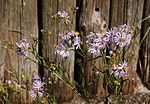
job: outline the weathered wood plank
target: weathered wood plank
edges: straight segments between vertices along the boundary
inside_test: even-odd
[[[141,31],[141,41],[143,41],[140,47],[139,56],[138,67],[136,68],[138,68],[137,72],[139,75],[142,81],[147,88],[150,89],[150,44],[149,46],[150,42],[150,33],[149,28],[150,30],[150,18],[148,19],[144,21],[143,20]],[[145,0],[144,4],[143,15],[143,19],[144,19],[149,16],[150,16],[150,2],[149,0]]]
[[[57,44],[58,38],[58,33],[64,31],[64,26],[57,21],[59,20],[52,19],[53,14],[54,16],[60,9],[60,11],[65,10],[68,12],[69,12],[70,18],[72,17],[71,14],[72,16],[71,8],[75,6],[75,0],[46,0],[42,2],[43,6],[42,5],[43,11],[43,29],[46,30],[46,34],[48,37],[46,41],[47,41],[47,45],[43,46],[43,52],[42,52],[44,57],[48,57],[50,60],[48,61],[55,62],[57,61],[57,63],[62,65],[63,67],[64,73],[62,73],[64,77],[65,72],[66,73],[68,73],[71,82],[72,82],[74,77],[74,52],[71,52],[71,54],[67,59],[63,59],[58,55],[55,54],[53,48],[54,48],[54,44]],[[57,98],[60,103],[64,101],[70,100],[71,99],[73,95],[72,94],[72,90],[65,84],[60,81],[56,84],[54,84],[50,87],[52,91],[53,92],[54,92]],[[48,32],[49,30],[52,34],[48,36]]]
[[[142,18],[144,2],[143,0],[112,0],[111,3],[111,8],[112,6],[111,10],[110,8],[111,16],[109,16],[113,18],[110,18],[110,27],[112,27],[118,25],[126,24],[129,25],[134,26],[139,25],[137,26],[141,27],[141,25],[142,24],[138,23]],[[135,54],[134,58],[135,58],[130,67],[130,71],[129,71],[131,80],[125,84],[124,90],[127,94],[128,93],[132,92],[137,89],[136,88],[137,86],[142,85],[136,72],[137,67],[137,63],[139,48],[139,43],[140,35],[138,35],[135,40],[136,42],[131,47],[129,52],[133,52],[134,49],[134,56]]]
[[[25,38],[27,38],[28,40],[28,42],[32,43],[31,39],[29,39],[30,35],[29,37],[29,34],[33,34],[36,38],[38,36],[37,13],[37,3],[36,1],[22,0],[0,0],[1,9],[0,16],[0,30],[3,32],[0,32],[0,40],[6,40],[15,44],[16,42],[20,42],[20,39]],[[19,80],[19,82],[21,82],[21,78],[20,78],[21,74],[25,74],[26,75],[31,79],[33,72],[38,70],[38,65],[37,65],[30,61],[24,60],[25,57],[21,57],[17,55],[15,51],[8,49],[6,49],[2,48],[2,44],[0,47],[1,47],[0,51],[1,53],[0,58],[1,56],[1,62],[4,63],[1,67],[2,74],[1,74],[4,78],[5,80],[10,79],[11,79],[9,75],[8,77],[8,71],[11,70],[16,70],[17,74],[17,75],[20,79]],[[23,98],[19,100],[22,100],[22,104],[31,102],[28,100],[30,100],[28,95],[27,95]],[[23,35],[19,34],[21,33],[25,34]],[[28,55],[31,57],[34,57],[30,55]],[[18,32],[13,32],[16,31]]]
[[[8,33],[7,28],[6,28],[8,24],[7,25],[8,21],[8,14],[7,13],[9,12],[9,8],[7,8],[9,5],[10,4],[6,2],[9,2],[6,0],[4,3],[4,0],[1,0],[0,3],[1,7],[0,5],[0,31],[1,29],[0,34],[0,41],[2,42],[3,39],[6,39]],[[3,55],[7,52],[6,51],[2,45],[1,43],[0,45],[0,52],[1,56],[0,54],[0,60],[1,66],[0,66],[1,80],[5,79],[4,78],[4,65],[5,67],[4,63],[5,59],[5,55]]]
[[[79,25],[79,30],[82,34],[81,33],[82,37],[86,37],[90,32],[104,32],[108,29],[109,23],[109,11],[110,1],[108,0],[81,0],[80,2],[79,0],[80,6],[80,10]],[[88,53],[87,53],[86,57],[83,62],[84,62],[83,67],[84,68],[85,84],[89,85],[88,84],[89,82],[93,82],[94,79],[95,81],[95,75],[97,72],[93,65],[94,65],[101,70],[102,60],[100,59],[95,60],[91,62],[84,61],[89,59],[95,57]],[[91,93],[90,97],[96,97],[94,96],[104,95],[103,84],[103,77],[99,78],[93,83],[89,87],[89,91],[90,89]],[[85,45],[84,48],[86,47]]]
[[[136,92],[136,91],[139,92],[143,90],[144,89],[140,86],[143,86],[139,78],[139,77],[136,72],[137,68],[138,57],[139,51],[140,45],[139,47],[140,34],[141,33],[137,34],[137,36],[135,40],[135,42],[132,46],[131,45],[130,52],[134,52],[134,57],[135,59],[133,61],[129,72],[131,77],[132,81],[129,82],[128,85],[129,83],[128,88],[127,93],[129,93],[133,91]],[[127,24],[133,26],[137,26],[141,27],[141,23],[138,22],[141,20],[142,20],[143,11],[144,1],[142,0],[137,0],[139,1],[135,0],[130,0],[128,1],[127,16]]]

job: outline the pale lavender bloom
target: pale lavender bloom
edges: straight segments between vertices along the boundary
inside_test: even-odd
[[[62,39],[66,40],[70,40],[71,38],[71,34],[70,36],[69,32],[65,32],[64,34],[63,32],[63,36],[64,38]]]
[[[87,43],[92,43],[95,38],[96,38],[96,34],[94,32],[90,32],[90,33],[87,37]]]
[[[67,41],[70,40],[74,35],[75,37],[75,32],[72,30],[68,32],[69,31],[67,31],[61,34],[59,34],[59,37],[63,40]]]
[[[42,92],[37,89],[30,89],[29,93],[34,100],[36,97],[42,97],[43,96],[43,92]]]
[[[91,42],[91,46],[88,48],[88,52],[92,53],[93,54],[99,54],[100,52],[100,50],[101,48],[99,43],[94,43],[92,44]]]
[[[121,25],[118,27],[119,31],[126,32],[126,33],[130,31],[130,27],[125,24],[123,25]]]
[[[72,30],[71,31],[67,33],[71,36],[75,36],[76,34],[76,32]]]
[[[42,97],[44,93],[44,85],[45,85],[45,83],[38,79],[38,80],[34,80],[34,82],[32,83],[32,88],[30,89],[29,93],[33,99],[37,97]],[[37,77],[37,76],[36,76]],[[37,78],[36,79],[37,79]]]
[[[118,69],[118,65],[114,64],[112,66],[112,71],[116,71]]]
[[[76,47],[74,48],[79,49],[81,48],[80,44],[81,42],[80,37],[76,36],[75,36],[74,40],[74,44]]]
[[[40,77],[38,75],[34,75],[33,80],[40,80]]]
[[[127,73],[120,69],[119,69],[115,71],[115,75],[119,77],[119,78],[124,77]]]
[[[66,24],[70,23],[69,16],[67,12],[65,11],[58,11],[57,15],[59,16],[62,22]]]
[[[32,89],[33,88],[34,89],[43,90],[43,88],[45,84],[46,83],[39,81],[41,80],[35,80],[33,83]]]
[[[30,45],[31,44],[27,43],[26,39],[22,39],[20,44],[16,43],[17,49],[18,47],[17,54],[27,56],[30,49]]]
[[[119,77],[120,78],[126,76],[127,76],[128,72],[128,67],[126,61],[123,62],[118,65],[114,64],[112,70],[111,74],[113,74]]]
[[[125,25],[121,25],[117,27],[113,27],[112,29],[108,30],[108,32],[106,32],[106,37],[110,38],[109,39],[109,42],[110,44],[117,43],[115,44],[121,47],[128,46],[130,43],[132,37],[130,33],[131,29],[130,27],[124,24]]]
[[[130,44],[131,38],[131,34],[127,34],[126,32],[122,32],[121,34],[121,32],[117,34],[114,38],[115,43],[119,46],[121,47],[128,46]]]
[[[114,44],[114,38],[116,34],[117,36],[118,32],[118,28],[114,27],[112,28],[106,32],[106,36],[108,40],[108,42],[112,44],[113,42]]]
[[[61,44],[59,46],[58,44],[55,48],[55,54],[58,54],[65,58],[69,56],[70,56],[69,49],[70,48],[67,48]]]
[[[120,69],[124,70],[127,74],[128,70],[128,66],[126,61],[124,61],[120,64],[119,65],[119,69]]]
[[[24,89],[27,87],[26,84],[22,84],[21,87]]]
[[[90,35],[87,36],[88,41],[87,39],[88,47],[89,47],[88,52],[95,54],[100,53],[100,49],[102,49],[106,47],[108,39],[107,38],[106,36],[105,38],[105,34],[96,33],[90,32]]]

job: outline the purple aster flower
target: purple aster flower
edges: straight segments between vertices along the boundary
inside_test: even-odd
[[[35,80],[33,83],[32,89],[33,88],[34,89],[43,90],[43,88],[45,84],[46,83],[39,81],[41,80]]]
[[[128,66],[126,61],[124,61],[120,64],[119,65],[119,69],[120,69],[124,70],[127,74],[128,70]]]
[[[81,43],[80,38],[81,37],[76,36],[74,39],[74,44],[76,47],[74,48],[79,49],[81,48],[80,43]]]
[[[57,15],[58,15],[62,22],[66,24],[70,23],[69,16],[67,12],[65,11],[58,11]]]
[[[37,89],[30,89],[29,93],[34,100],[36,97],[42,97],[43,96],[43,92],[42,92]]]
[[[110,44],[115,43],[117,43],[115,44],[121,47],[124,47],[129,45],[132,37],[132,34],[130,34],[132,30],[131,29],[130,27],[124,24],[125,25],[119,25],[121,26],[111,28],[110,31],[109,29],[107,33],[106,31],[106,37],[110,38],[109,39],[109,41],[108,41]]]
[[[111,74],[113,74],[119,77],[119,78],[127,76],[128,72],[128,67],[126,61],[123,62],[118,65],[114,64],[113,65],[113,66]]]
[[[79,33],[72,30],[71,31],[67,33],[71,36],[79,35],[77,34]]]
[[[120,69],[119,69],[115,71],[115,75],[119,77],[119,78],[124,77],[127,73]]]
[[[106,32],[106,36],[109,41],[108,42],[112,44],[113,42],[114,44],[114,37],[117,33],[118,35],[118,28],[114,27],[112,28]]]
[[[101,53],[100,52],[100,50],[105,48],[107,44],[107,41],[109,41],[106,36],[105,34],[97,33],[90,32],[90,35],[87,36],[88,50],[88,52],[95,54]]]
[[[87,41],[85,42],[89,43],[92,43],[95,38],[96,38],[96,34],[92,32],[90,32],[90,33],[87,37]]]
[[[38,75],[34,75],[33,80],[40,80],[40,77]]]
[[[88,48],[88,52],[92,53],[93,54],[99,54],[100,52],[100,50],[101,48],[99,43],[94,43],[92,44],[91,42],[91,46]]]
[[[126,32],[121,32],[123,33],[119,32],[114,38],[115,43],[119,46],[121,47],[128,46],[130,44],[131,38],[131,34],[127,34]]]
[[[126,33],[130,31],[130,27],[125,24],[121,25],[118,27],[118,29],[119,31],[126,32]]]
[[[71,39],[71,35],[69,34],[67,33],[69,32],[64,32],[66,33],[60,34],[58,35],[62,38],[60,39],[66,40],[66,41]]]
[[[16,43],[16,45],[18,49],[17,50],[17,54],[27,56],[30,49],[30,45],[31,44],[27,43],[26,39],[22,39],[20,44]]]
[[[63,40],[67,41],[71,39],[71,37],[75,36],[75,32],[72,30],[68,32],[69,31],[67,31],[61,34],[59,34],[60,39]]]
[[[60,45],[56,45],[54,46],[55,50],[55,54],[58,54],[65,58],[69,56],[70,56],[69,49],[70,48],[67,48],[61,44]]]
[[[25,83],[24,83],[20,86],[24,89],[27,87]]]
[[[44,93],[44,87],[45,83],[40,80],[34,80],[34,83],[33,81],[32,86],[29,92],[29,93],[32,97],[33,99],[37,97],[42,97]]]

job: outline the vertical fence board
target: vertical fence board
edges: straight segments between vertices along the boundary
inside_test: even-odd
[[[57,63],[62,65],[63,67],[64,73],[62,73],[64,77],[65,72],[66,73],[68,73],[70,81],[72,82],[74,77],[74,52],[71,52],[71,55],[66,59],[62,59],[61,56],[55,54],[53,48],[54,48],[54,44],[57,44],[58,38],[58,33],[64,31],[64,26],[57,21],[59,20],[52,19],[53,14],[54,16],[60,9],[60,11],[65,10],[68,12],[69,12],[70,18],[72,18],[72,15],[71,8],[75,6],[75,0],[50,0],[52,1],[47,0],[42,2],[43,16],[43,28],[46,32],[46,35],[48,35],[48,31],[50,31],[52,34],[48,36],[47,40],[46,40],[48,44],[44,46],[43,47],[43,52],[42,52],[44,57],[48,57],[50,60],[48,61],[55,62],[56,62],[57,59]],[[66,101],[72,98],[72,89],[70,88],[65,84],[60,81],[59,82],[59,83],[52,85],[50,90],[54,90],[51,92],[54,92],[57,98],[60,103],[64,101]],[[48,78],[48,75],[47,76]]]
[[[79,24],[79,30],[81,33],[82,37],[86,37],[90,32],[104,32],[108,29],[109,23],[109,7],[110,1],[108,0],[81,0],[80,3],[80,17]],[[86,58],[85,58],[83,62],[84,62],[83,67],[84,68],[85,84],[89,85],[87,84],[93,81],[92,85],[90,85],[89,89],[91,92],[89,93],[93,94],[89,96],[92,97],[96,97],[94,96],[104,95],[103,84],[103,79],[102,77],[93,82],[95,80],[95,75],[97,71],[94,67],[93,65],[94,65],[99,69],[101,69],[101,65],[102,61],[101,59],[97,59],[91,62],[89,61],[85,61],[85,60],[89,60],[90,58],[94,58],[95,56],[90,55],[92,54],[87,53]],[[87,46],[84,46],[85,50],[86,49],[85,47]]]
[[[126,93],[129,93],[137,90],[138,91],[142,90],[144,89],[139,89],[142,84],[139,78],[139,77],[136,72],[137,68],[138,57],[140,45],[139,44],[140,36],[140,32],[135,39],[135,42],[131,47],[129,51],[130,52],[134,52],[134,59],[131,66],[130,65],[130,69],[129,73],[131,77],[132,81],[128,82],[127,83],[126,87],[128,84],[128,90],[126,90]],[[141,23],[138,22],[141,20],[142,20],[143,11],[144,1],[142,0],[134,0],[130,1],[130,0],[128,1],[127,16],[127,24],[133,26],[137,26],[141,27]]]
[[[141,31],[141,41],[143,40],[143,41],[140,48],[139,55],[138,67],[136,68],[138,68],[137,72],[139,75],[142,81],[147,88],[150,89],[150,44],[149,46],[150,42],[150,18],[148,19],[144,21],[143,20]],[[148,17],[149,15],[150,17],[150,2],[149,0],[145,0],[144,4],[143,15],[143,19]],[[143,39],[144,38],[144,41]]]
[[[1,24],[0,30],[3,32],[0,32],[0,39],[2,40],[6,40],[15,44],[16,42],[20,42],[20,39],[24,38],[24,37],[28,39],[28,42],[32,43],[31,39],[29,39],[29,34],[33,34],[36,38],[38,34],[37,21],[37,8],[36,1],[22,0],[2,0],[0,1],[2,6],[1,5],[0,20],[0,26]],[[10,79],[12,78],[9,76],[8,75],[8,71],[11,70],[16,70],[17,74],[18,78],[19,76],[19,81],[21,84],[20,76],[21,74],[25,74],[26,75],[31,79],[33,71],[36,70],[37,73],[37,65],[32,62],[27,60],[25,62],[24,58],[26,57],[21,57],[17,55],[15,51],[8,49],[1,48],[0,52],[4,55],[0,55],[2,63],[4,63],[1,67],[1,71],[5,70],[4,71],[4,76],[2,72],[2,76],[3,75],[5,80]],[[27,94],[25,97],[20,99],[22,102],[22,104],[31,102],[30,101],[29,97]],[[30,54],[29,56],[33,58],[32,54],[31,56]],[[35,5],[32,5],[33,4]],[[22,35],[23,34],[25,35]],[[1,46],[2,48],[2,45]]]
[[[0,31],[1,29],[0,34],[0,40],[2,43],[2,40],[6,39],[8,32],[7,33],[7,28],[6,28],[8,24],[8,17],[9,7],[8,9],[9,3],[6,3],[9,1],[7,0],[4,2],[4,0],[1,0],[0,3]],[[6,51],[2,45],[1,43],[0,45],[0,55],[1,53],[0,58],[0,64],[1,62],[0,71],[1,74],[0,79],[3,80],[4,78],[4,67],[5,55],[3,55],[7,52]]]
[[[46,35],[49,37],[46,39],[47,45],[41,46],[41,52],[44,57],[48,57],[50,62],[56,62],[62,65],[64,69],[63,75],[65,76],[65,72],[67,72],[71,82],[74,78],[74,52],[71,52],[71,56],[66,59],[62,59],[59,55],[54,54],[53,47],[58,41],[58,33],[63,31],[64,27],[55,19],[50,18],[60,10],[67,10],[72,16],[71,7],[75,6],[75,2],[79,3],[80,7],[80,12],[77,21],[74,21],[74,25],[79,22],[79,25],[76,25],[80,32],[82,37],[86,37],[91,31],[98,32],[105,32],[108,28],[126,23],[126,24],[135,26],[136,25],[141,26],[140,20],[145,17],[149,16],[150,12],[150,0],[37,0],[0,0],[0,43],[4,40],[15,43],[20,41],[25,36],[31,44],[32,42],[29,38],[31,33],[36,37],[38,37],[38,20],[42,21],[39,24],[40,29],[46,30]],[[139,40],[143,38],[149,29],[150,19],[146,19],[142,24],[141,38],[139,34],[136,38],[135,44],[131,46],[130,51],[131,53],[134,49],[135,58],[129,72],[132,80],[129,81],[125,84],[124,91],[127,94],[136,90],[137,91],[144,90],[139,88],[142,84],[139,78],[140,77],[145,86],[150,89],[150,48],[149,43],[150,37],[150,33],[148,33],[141,46],[139,46]],[[30,61],[25,61],[24,57],[20,57],[12,50],[6,49],[0,44],[0,80],[7,80],[12,78],[8,75],[8,71],[13,69],[17,71],[18,78],[22,74],[26,74],[30,79],[33,71],[37,71],[38,67],[37,65]],[[87,52],[87,57],[83,61],[84,74],[85,78],[85,83],[87,84],[93,80],[95,76],[96,71],[93,64],[100,69],[102,61],[101,59],[97,59],[92,62],[86,62],[85,60],[95,57],[88,53]],[[49,87],[52,93],[54,92],[60,103],[71,99],[73,95],[72,90],[60,81],[59,82]],[[91,90],[91,97],[100,96],[104,96],[103,81],[103,77],[99,77],[88,89]],[[31,99],[26,95],[21,98],[22,104],[31,103]],[[37,14],[37,8],[42,12],[41,15]],[[38,8],[37,6],[37,2],[41,3],[41,8]],[[53,34],[48,35],[48,30]],[[46,77],[48,77],[48,71],[46,71]],[[39,37],[43,37],[40,33]],[[13,32],[17,30],[19,32]],[[138,69],[137,72],[136,74],[136,69]],[[30,54],[29,56],[33,58]]]
[[[139,25],[137,26],[141,27],[141,25],[142,24],[138,23],[141,19],[142,20],[143,9],[144,1],[142,0],[112,0],[111,5],[112,8],[110,9],[111,15],[112,16],[109,16],[113,18],[110,18],[110,26],[111,27],[118,25],[127,24],[133,26]],[[137,86],[141,85],[141,83],[138,76],[136,72],[137,66],[136,68],[137,63],[139,47],[139,42],[140,36],[139,33],[135,40],[136,42],[131,46],[130,51],[131,53],[134,49],[134,56],[135,54],[134,58],[135,58],[132,65],[130,67],[130,72],[129,70],[130,76],[132,80],[131,80],[125,84],[125,88],[124,89],[126,93],[133,92]]]

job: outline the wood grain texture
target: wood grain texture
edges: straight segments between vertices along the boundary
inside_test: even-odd
[[[55,54],[53,48],[54,48],[54,44],[57,44],[58,40],[58,33],[65,31],[64,25],[59,22],[58,20],[54,19],[52,19],[52,15],[53,16],[59,11],[66,10],[69,14],[71,19],[72,17],[72,9],[76,4],[75,5],[76,1],[74,0],[46,0],[42,2],[43,6],[42,5],[43,11],[43,28],[46,32],[47,36],[49,30],[52,34],[48,36],[47,40],[47,44],[44,46],[43,47],[43,52],[42,52],[44,57],[48,57],[50,62],[55,62],[62,65],[63,69],[62,77],[64,77],[67,72],[68,77],[69,75],[70,82],[72,82],[74,77],[74,52],[72,51],[70,52],[70,56],[66,59],[64,59],[60,56]],[[73,93],[71,88],[70,88],[65,84],[60,81],[57,82],[59,83],[53,84],[53,85],[49,87],[51,91],[52,94],[52,92],[56,95],[56,99],[57,97],[59,103],[63,103],[61,102],[71,100],[72,96],[73,98]],[[45,75],[48,76],[48,75],[49,74]]]
[[[0,9],[1,7],[0,14],[0,31],[1,29],[0,36],[0,40],[6,40],[15,44],[16,42],[20,42],[20,39],[25,38],[27,38],[28,40],[28,42],[32,43],[31,39],[29,39],[30,35],[29,37],[29,34],[33,34],[36,37],[38,37],[37,18],[37,3],[36,1],[24,0],[0,0]],[[1,74],[1,78],[5,80],[11,79],[11,78],[8,73],[9,70],[16,70],[17,74],[17,76],[19,77],[19,81],[21,84],[21,77],[20,79],[21,74],[25,74],[26,75],[31,79],[32,77],[33,71],[37,72],[38,68],[37,65],[32,62],[27,60],[25,62],[24,58],[26,57],[21,57],[17,55],[15,51],[8,49],[4,49],[1,44],[0,47],[0,51],[1,55],[0,56],[1,60],[0,63],[4,63],[3,64],[0,68]],[[22,101],[22,104],[26,104],[30,102],[29,95],[23,95],[20,100]],[[28,56],[32,57],[34,56],[30,55]],[[16,31],[18,32],[13,32]]]
[[[140,48],[139,55],[138,67],[137,72],[139,75],[142,81],[147,88],[150,89],[150,44],[149,46],[150,42],[150,30],[149,32],[150,26],[150,18],[148,19],[144,21],[143,20],[141,31],[141,41],[143,40],[142,44]],[[145,0],[144,4],[143,15],[143,19],[149,16],[150,16],[150,2],[149,0]],[[144,37],[144,41],[143,39]]]
[[[143,8],[144,4],[144,0],[112,0],[111,3],[111,8],[110,10],[111,14],[110,23],[110,27],[114,27],[113,26],[125,24],[133,26],[137,26],[141,27],[141,23],[138,22],[141,20],[142,20]],[[124,87],[124,92],[127,93],[133,92],[137,89],[135,88],[141,85],[141,81],[140,81],[139,77],[136,72],[137,67],[137,63],[139,50],[139,46],[140,34],[138,34],[135,40],[135,42],[131,47],[129,51],[129,52],[133,52],[134,54],[134,61],[132,61],[132,65],[130,65],[130,71],[129,71],[131,80],[127,82],[126,83]]]
[[[74,71],[77,71],[79,69],[74,69],[74,63],[75,57],[74,52],[71,52],[71,56],[64,60],[59,56],[54,53],[53,49],[53,45],[58,42],[58,33],[64,31],[64,26],[55,19],[50,18],[54,15],[60,10],[67,10],[72,16],[71,8],[76,5],[76,1],[79,3],[80,11],[77,15],[76,22],[74,19],[74,24],[81,34],[82,37],[86,37],[91,31],[98,32],[105,32],[107,29],[117,25],[126,24],[136,26],[134,25],[142,26],[141,30],[141,35],[137,35],[135,44],[130,47],[130,52],[134,52],[135,58],[129,72],[132,80],[125,83],[124,88],[124,93],[127,94],[132,92],[136,89],[137,90],[141,90],[137,88],[144,83],[145,86],[150,89],[150,44],[150,32],[148,33],[141,46],[139,46],[139,40],[143,38],[150,26],[150,18],[141,23],[139,21],[146,17],[150,15],[150,0],[4,0],[0,0],[0,41],[5,40],[15,43],[24,37],[28,38],[30,37],[29,34],[32,34],[36,37],[44,37],[39,34],[41,36],[38,36],[38,28],[46,30],[46,34],[48,37],[46,40],[46,45],[43,45],[40,51],[44,57],[48,57],[50,62],[56,62],[62,65],[64,69],[63,78],[67,72],[71,82],[74,78]],[[31,79],[33,71],[38,71],[38,66],[30,61],[24,61],[24,57],[19,57],[13,50],[5,49],[0,43],[0,80],[6,80],[11,78],[8,74],[8,70],[16,70],[19,78],[22,73],[27,75]],[[85,85],[94,80],[96,72],[95,68],[93,65],[93,63],[96,67],[101,69],[102,65],[102,60],[100,59],[90,62],[84,61],[96,57],[91,55],[92,54],[87,53],[87,57],[84,59],[82,64],[84,69],[85,75]],[[73,98],[73,94],[72,90],[63,83],[59,81],[55,85],[49,86],[50,90],[50,94],[54,92],[59,102],[67,101]],[[89,88],[91,91],[92,96],[90,97],[102,96],[104,95],[103,82],[103,76],[92,83]],[[31,103],[31,99],[26,95],[21,96],[22,104],[26,104]],[[45,76],[47,77],[49,76],[49,72],[45,70]],[[41,7],[37,6],[37,2],[41,3]],[[24,35],[15,32],[13,31],[17,31],[23,33]],[[48,36],[48,31],[51,31],[52,34]],[[36,14],[38,10],[40,14]],[[29,39],[29,43],[33,42]],[[138,77],[137,72],[139,75]]]
[[[81,0],[80,3],[81,4],[80,7],[81,10],[80,15],[79,26],[79,30],[81,33],[82,37],[86,37],[90,32],[104,32],[108,29],[109,25],[109,11],[110,1],[108,0]],[[85,77],[85,84],[87,84],[91,82],[93,82],[93,79],[94,81],[96,76],[95,76],[97,71],[93,65],[94,65],[99,69],[103,68],[102,67],[102,61],[101,59],[97,59],[93,61],[84,61],[95,57],[97,56],[92,56],[91,54],[87,53],[86,56],[83,61],[84,63],[83,65]],[[103,82],[103,77],[100,77],[89,86],[89,89],[91,94],[90,98],[91,97],[101,96],[104,95]],[[83,47],[86,49],[86,46]],[[101,76],[103,76],[102,74]]]

